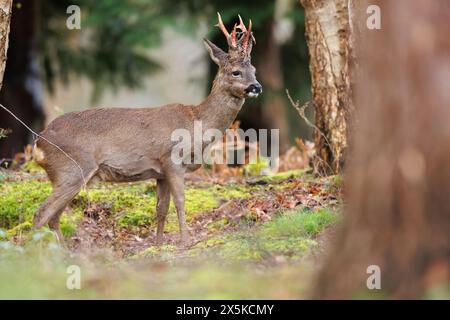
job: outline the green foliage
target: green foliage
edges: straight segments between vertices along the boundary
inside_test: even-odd
[[[20,297],[28,298],[41,296],[45,296],[49,298],[57,298],[56,291],[61,287],[60,294],[66,288],[65,283],[67,275],[66,270],[68,265],[66,260],[69,256],[69,252],[64,250],[57,242],[53,232],[43,229],[29,234],[23,245],[19,245],[6,241],[0,241],[0,259],[1,263],[0,274],[0,299],[12,299]]]
[[[309,283],[309,272],[302,259],[310,250],[318,245],[315,238],[325,228],[336,222],[336,214],[328,209],[284,211],[274,215],[266,223],[237,224],[230,227],[229,221],[218,219],[214,230],[209,230],[214,236],[200,242],[192,248],[184,249],[176,245],[167,243],[160,247],[150,246],[124,259],[117,259],[117,253],[106,249],[71,252],[61,247],[56,241],[55,234],[46,228],[35,231],[30,230],[33,213],[49,193],[51,188],[49,183],[37,180],[40,174],[23,173],[16,177],[7,176],[0,185],[0,298],[68,298],[72,299],[111,298],[189,298],[194,299],[233,298],[250,299],[297,298],[302,297]],[[92,208],[108,211],[111,215],[110,219],[117,219],[125,229],[148,223],[154,229],[155,203],[155,183],[108,185],[101,184],[89,190],[89,198]],[[258,197],[265,194],[265,189],[280,188],[291,183],[283,180],[302,175],[302,170],[268,176],[265,185],[232,184],[224,185],[200,184],[186,185],[186,203],[188,218],[190,222],[198,213],[217,208],[225,201],[235,198]],[[62,216],[62,229],[66,236],[74,233],[77,223],[82,219],[88,202],[88,195],[84,191],[71,202],[69,210]],[[71,265],[79,265],[82,271],[82,290],[66,290],[67,267]],[[178,232],[177,221],[173,205],[170,209],[168,232]],[[300,179],[313,179],[309,175]],[[29,172],[34,167],[30,163]]]
[[[214,1],[198,0],[180,1],[168,0],[131,0],[127,1],[117,0],[101,1],[79,0],[52,0],[41,3],[39,24],[41,63],[48,90],[53,93],[56,77],[67,83],[74,77],[85,76],[92,80],[95,87],[93,98],[97,98],[107,86],[116,89],[120,86],[138,88],[146,75],[160,69],[159,65],[146,54],[146,49],[160,45],[162,30],[168,27],[185,34],[194,35],[200,26],[208,25],[209,36],[222,45],[226,44],[218,28],[211,28],[217,21],[216,12],[220,11],[225,22],[230,28],[235,21],[238,13],[246,20],[252,17],[253,29],[258,36],[258,45],[254,51],[255,62],[263,52],[267,24],[274,16],[274,1],[268,0],[258,1],[257,5],[251,0]],[[295,88],[301,88],[301,96],[309,95],[309,82],[306,46],[297,36],[283,47],[283,61],[287,86],[296,95]],[[81,30],[68,30],[65,25],[68,16],[66,10],[69,5],[78,5],[81,9]],[[286,16],[296,23],[296,35],[304,37],[303,12],[299,5],[293,5],[293,9]]]
[[[291,178],[293,179],[305,174],[308,170],[296,169],[292,169],[294,170],[290,170],[276,173],[272,174],[262,177],[262,179],[269,183],[274,183],[283,181]]]
[[[152,251],[170,251],[174,248],[150,248],[145,265],[141,260],[135,263],[135,259],[125,262],[113,257],[107,252],[98,252],[94,255],[72,254],[55,244],[31,241],[23,247],[9,243],[7,250],[1,248],[5,245],[0,241],[0,299],[139,299],[204,299],[233,298],[237,299],[278,298],[300,298],[304,291],[304,281],[299,281],[299,276],[306,271],[298,267],[292,268],[288,266],[265,269],[261,272],[255,273],[253,268],[240,265],[230,265],[216,264],[202,260],[196,265],[172,262],[170,266],[153,259]],[[81,266],[81,290],[70,290],[66,289],[67,269],[71,265]]]
[[[159,69],[158,65],[144,53],[143,49],[157,45],[160,40],[161,29],[170,22],[159,10],[156,2],[152,2],[141,0],[123,1],[119,0],[99,1],[77,0],[43,1],[41,8],[40,31],[41,36],[39,42],[42,53],[41,60],[48,90],[52,93],[56,77],[67,83],[71,75],[87,77],[93,81],[94,86],[93,99],[98,98],[102,91],[107,87],[117,88],[122,85],[131,88],[139,87],[145,75]],[[65,25],[67,17],[66,8],[70,5],[78,5],[81,9],[81,30],[68,30]]]
[[[262,157],[258,157],[255,161],[248,164],[243,167],[245,175],[254,176],[262,175],[265,169],[269,168],[269,159]]]
[[[174,252],[176,252],[177,248],[176,246],[168,244],[163,244],[165,245],[157,246],[151,246],[135,255],[131,257],[131,259],[148,258],[154,257],[158,257],[163,260],[171,257]]]
[[[13,259],[21,258],[32,250],[34,254],[35,253],[39,253],[48,250],[60,250],[56,234],[45,227],[44,229],[40,230],[33,231],[26,234],[22,240],[23,243],[20,245],[8,241],[8,237],[7,232],[0,229],[0,259]]]
[[[64,236],[69,237],[73,235],[79,222],[83,220],[89,202],[94,209],[105,210],[111,214],[111,219],[115,219],[120,227],[127,228],[155,226],[156,218],[156,186],[154,182],[143,182],[144,183],[109,185],[111,184],[101,184],[89,189],[88,193],[84,190],[72,201],[61,218],[61,229]],[[33,216],[51,192],[51,184],[31,178],[37,174],[41,174],[42,170],[34,161],[25,163],[24,169],[31,174],[24,177],[17,181],[5,181],[0,184],[0,228],[7,230],[8,238],[31,230]],[[299,177],[303,173],[300,169],[263,177],[267,184],[263,185],[253,185],[232,183],[227,185],[217,185],[205,184],[186,188],[186,201],[185,205],[188,223],[199,213],[209,211],[219,207],[223,203],[231,199],[254,197],[259,197],[264,189],[276,188],[281,190],[290,184],[279,183],[289,178]],[[176,212],[172,201],[169,208],[168,221],[166,227],[166,232],[173,232],[178,231],[178,224]],[[209,231],[219,231],[229,224],[228,218],[224,218],[208,225]],[[3,179],[9,179],[6,175]]]
[[[45,173],[44,169],[40,166],[33,160],[29,161],[27,161],[24,165],[22,169],[26,171],[27,172],[34,174],[35,173]]]
[[[130,185],[125,184],[117,185],[99,185],[95,188],[90,188],[88,193],[84,190],[71,202],[68,214],[63,214],[61,220],[61,228],[64,236],[70,236],[74,234],[78,222],[82,220],[88,204],[107,210],[113,214],[112,219],[117,219],[120,226],[125,227],[131,227],[154,226],[156,219],[156,188],[155,183],[139,183]],[[31,179],[7,182],[0,184],[0,228],[6,228],[10,237],[30,229],[32,220],[35,213],[51,192],[51,187],[49,183]],[[190,188],[186,189],[186,201],[185,205],[188,222],[198,213],[211,210],[220,206],[223,201],[251,196],[257,187],[234,184],[224,186],[219,185]],[[178,225],[174,206],[171,201],[166,231],[174,231],[178,229]],[[32,161],[25,165],[26,170],[33,173],[40,172]]]
[[[424,297],[425,299],[434,300],[449,300],[450,298],[450,283],[448,280],[446,283],[438,284],[433,286],[427,290]],[[386,299],[386,295],[382,297],[379,298],[382,299]]]
[[[281,255],[286,258],[297,259],[303,256],[313,247],[317,245],[314,239],[323,229],[335,223],[337,219],[335,213],[327,209],[321,209],[314,211],[306,211],[302,210],[281,212],[275,218],[264,224],[256,231],[247,230],[233,234],[229,234],[208,240],[197,244],[196,249],[199,251],[193,251],[192,254],[201,254],[202,250],[212,247],[216,249],[213,253],[226,260],[258,260],[265,259]]]
[[[76,231],[77,224],[82,220],[82,216],[68,215],[63,215],[60,221],[60,225],[61,231],[64,237],[68,238],[74,235]]]
[[[334,175],[329,182],[328,191],[334,193],[343,188],[344,182],[342,175]]]
[[[302,237],[313,238],[327,226],[336,221],[336,214],[327,209],[320,209],[316,211],[287,212],[283,214],[264,225],[261,231],[264,236],[280,238],[285,237],[287,238],[292,237]]]
[[[0,227],[7,229],[12,228],[26,221],[31,221],[34,214],[50,193],[51,188],[49,183],[41,182],[34,180],[27,181],[2,183],[0,186]]]

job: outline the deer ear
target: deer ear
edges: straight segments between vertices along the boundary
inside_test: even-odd
[[[203,39],[205,45],[210,55],[212,60],[218,65],[220,66],[226,58],[228,56],[225,52],[210,41],[207,39]]]

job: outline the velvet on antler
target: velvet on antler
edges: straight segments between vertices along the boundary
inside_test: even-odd
[[[249,57],[251,52],[253,42],[257,43],[256,42],[252,32],[252,20],[249,21],[249,27],[247,28],[244,23],[240,15],[238,15],[239,20],[239,24],[235,24],[230,35],[224,24],[221,16],[218,11],[218,24],[215,25],[220,28],[222,32],[225,36],[230,50],[228,51],[233,51],[243,55]]]

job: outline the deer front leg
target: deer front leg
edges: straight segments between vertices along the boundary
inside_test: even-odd
[[[184,170],[180,169],[172,169],[170,173],[167,174],[167,178],[169,185],[170,190],[173,197],[174,204],[176,208],[178,216],[180,232],[181,242],[185,245],[189,243],[189,236],[186,223],[184,204],[185,199],[184,194]]]
[[[161,179],[157,179],[157,204],[156,208],[157,216],[157,229],[156,244],[160,246],[163,242],[164,227],[169,207],[170,201],[170,190],[168,181]]]

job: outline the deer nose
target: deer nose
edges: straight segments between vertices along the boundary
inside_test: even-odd
[[[262,93],[262,86],[258,83],[254,83],[256,84],[251,84],[246,90],[247,93],[251,93],[258,94]]]

